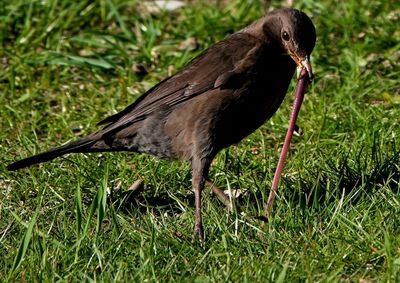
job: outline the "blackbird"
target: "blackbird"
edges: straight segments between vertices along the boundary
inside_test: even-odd
[[[120,112],[101,121],[98,125],[105,125],[103,128],[85,137],[31,157],[26,158],[8,165],[8,170],[14,170],[50,160],[69,153],[78,153],[112,151],[127,151],[151,154],[164,159],[179,159],[191,162],[192,176],[192,185],[195,195],[195,218],[194,237],[204,238],[201,210],[201,194],[205,184],[209,180],[208,173],[211,162],[220,150],[238,142],[253,132],[275,113],[284,98],[297,66],[305,69],[311,80],[312,76],[310,57],[316,41],[315,27],[309,17],[299,10],[286,8],[273,11],[241,30],[232,34],[209,48],[186,64],[179,72],[155,85],[133,103]]]

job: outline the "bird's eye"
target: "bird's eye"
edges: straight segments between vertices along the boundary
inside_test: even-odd
[[[288,33],[289,32],[284,31],[282,34],[282,39],[286,41],[289,41],[290,37]]]

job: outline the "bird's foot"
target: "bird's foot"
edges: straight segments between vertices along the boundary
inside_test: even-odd
[[[192,238],[192,243],[196,243],[200,242],[201,244],[204,243],[204,238],[205,236],[203,228],[202,223],[196,223],[195,225],[194,232]]]
[[[222,203],[226,206],[229,211],[232,211],[233,207],[230,197],[226,194],[225,194],[223,190],[218,187],[210,181],[206,181],[207,185],[210,186],[213,192]]]

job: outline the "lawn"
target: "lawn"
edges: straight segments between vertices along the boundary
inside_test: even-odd
[[[194,197],[191,191],[190,165],[182,162],[161,161],[151,156],[127,153],[81,154],[71,155],[15,172],[5,171],[8,163],[92,132],[101,119],[122,109],[159,81],[175,72],[189,60],[214,43],[263,15],[265,10],[285,6],[287,2],[271,1],[192,1],[176,11],[156,10],[146,2],[131,0],[66,1],[48,0],[0,1],[0,254],[0,281],[21,282],[57,281],[176,282],[314,282],[400,282],[400,10],[396,0],[294,1],[294,7],[303,10],[312,18],[317,30],[317,44],[312,57],[315,79],[306,96],[298,120],[302,133],[293,139],[272,216],[264,228],[257,216],[262,215],[286,130],[295,84],[294,80],[282,105],[276,114],[258,130],[240,143],[221,152],[214,161],[210,175],[218,186],[243,193],[234,201],[234,209],[230,212],[206,189],[203,208],[206,239],[203,244],[192,244],[191,239],[194,222]],[[144,189],[138,192],[128,189],[139,178],[144,179]]]

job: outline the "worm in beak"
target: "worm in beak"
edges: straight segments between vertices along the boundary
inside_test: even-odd
[[[313,79],[313,76],[311,64],[309,58],[309,56],[306,56],[306,58],[300,61],[300,64],[297,64],[301,67],[305,68],[308,74],[310,81]]]

